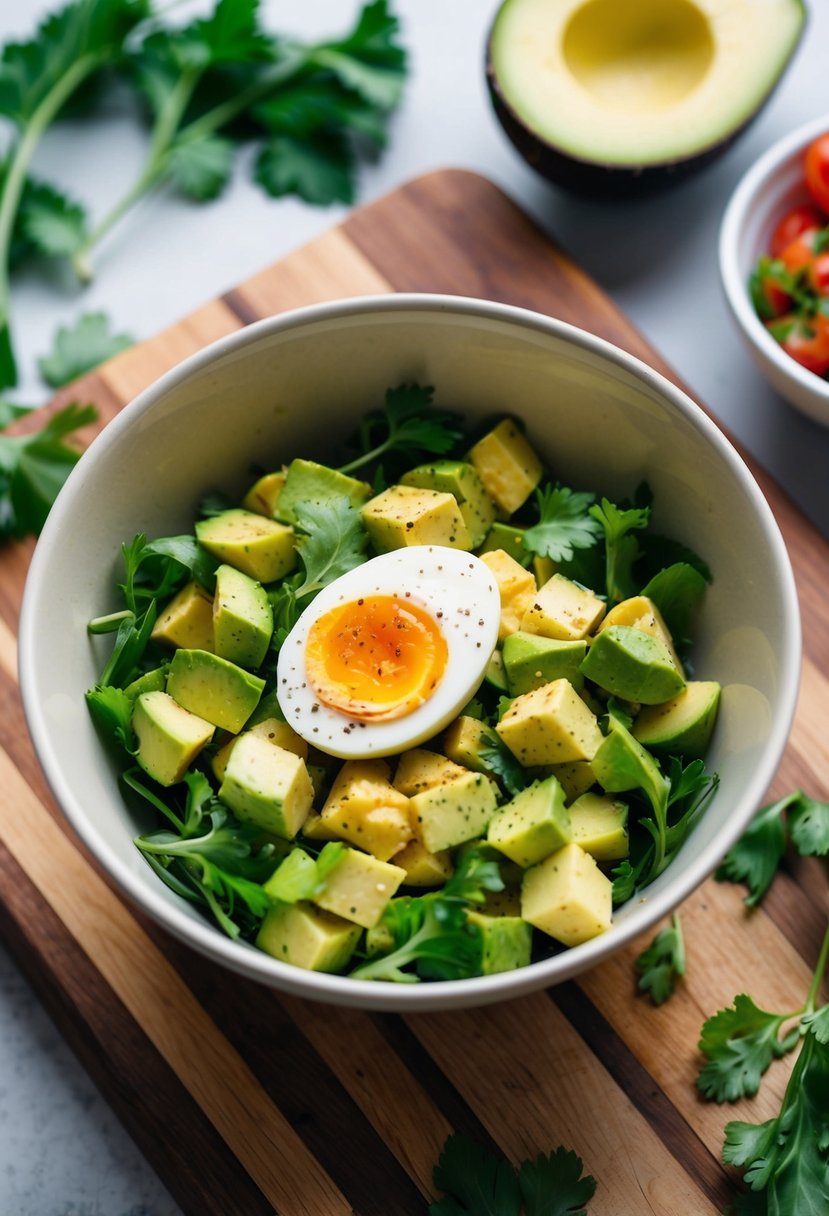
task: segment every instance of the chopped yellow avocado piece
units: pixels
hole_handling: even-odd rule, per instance
[[[216,557],[262,583],[266,584],[283,577],[294,569],[297,559],[293,529],[287,525],[246,510],[235,508],[196,523],[195,530],[199,543]]]
[[[445,756],[425,749],[415,748],[404,752],[400,758],[393,782],[394,786],[400,793],[411,796],[458,777],[466,774],[466,770]]]
[[[595,784],[595,776],[588,761],[574,761],[566,763],[549,766],[544,775],[552,775],[556,776],[565,792],[566,797],[570,801],[574,800],[587,791]]]
[[[584,639],[593,632],[605,613],[606,604],[591,591],[571,581],[560,574],[555,574],[549,581],[536,591],[521,620],[520,627],[523,632],[559,640],[572,641]]]
[[[210,651],[214,650],[213,625],[213,599],[205,589],[194,580],[184,586],[167,604],[157,619],[151,634],[152,640],[172,646]]]
[[[266,474],[258,479],[248,491],[241,504],[245,510],[262,515],[268,518],[274,517],[278,499],[286,479],[286,474],[283,470]]]
[[[235,744],[244,735],[256,735],[277,746],[294,753],[304,760],[308,754],[308,744],[287,723],[275,718],[264,719],[231,739],[215,752],[210,765],[218,782],[223,780],[228,760]]]
[[[543,469],[539,459],[516,422],[507,417],[476,444],[469,453],[469,460],[475,466],[488,493],[500,509],[508,515],[512,515],[524,503],[540,481]]]
[[[573,842],[578,844],[598,861],[620,860],[629,854],[629,839],[626,826],[628,813],[627,804],[599,794],[585,793],[573,802],[569,809]]]
[[[487,842],[522,867],[532,866],[559,849],[571,839],[570,815],[566,808],[564,791],[554,776],[541,782],[537,782],[517,794],[507,803],[496,811],[489,823],[487,834]]]
[[[251,821],[266,831],[286,839],[293,839],[306,820],[313,802],[313,787],[304,761],[298,756],[251,732],[247,732],[236,740],[227,763],[218,797],[241,819]]]
[[[482,774],[464,771],[463,775],[433,786],[411,797],[411,812],[416,836],[430,852],[436,853],[479,837],[484,833],[497,804],[496,793],[490,780]]]
[[[351,848],[346,848],[338,862],[329,873],[323,891],[316,895],[313,902],[325,910],[366,928],[376,925],[387,905],[405,878],[407,873],[402,868]]]
[[[561,764],[576,760],[592,760],[603,739],[596,718],[566,679],[559,679],[515,698],[495,729],[500,737],[524,767]]]
[[[680,675],[684,675],[683,666],[676,652],[671,635],[657,606],[649,597],[639,595],[622,601],[610,609],[598,627],[597,632],[615,625],[624,625],[636,628],[661,641],[668,651],[672,663]]]
[[[213,725],[180,705],[166,692],[154,691],[139,695],[135,702],[132,717],[132,726],[138,742],[136,759],[142,768],[161,785],[168,786],[181,781],[193,760],[214,735]]]
[[[383,759],[347,761],[342,767],[322,808],[321,819],[325,828],[383,861],[387,860],[406,846],[413,836],[408,797],[397,790],[389,781],[389,766]]]
[[[443,737],[442,744],[446,756],[455,763],[473,771],[484,772],[489,771],[480,759],[482,750],[493,745],[490,730],[486,724],[472,717],[461,714],[447,729]]]
[[[413,545],[432,545],[464,550],[471,550],[471,541],[456,499],[449,493],[401,485],[395,485],[377,495],[361,508],[361,517],[374,547],[381,553]]]
[[[521,627],[521,621],[532,604],[537,593],[536,583],[533,573],[522,566],[504,550],[493,550],[481,554],[480,558],[491,571],[498,587],[501,603],[501,613],[498,638],[500,642]]]
[[[268,911],[258,932],[255,945],[278,960],[309,970],[331,973],[341,971],[349,960],[360,938],[361,930],[359,926],[305,902],[293,904],[278,904]]]
[[[310,839],[328,842],[337,840],[339,838],[335,832],[325,824],[320,813],[312,809],[305,821],[302,827],[302,835]],[[308,765],[310,774],[311,767]]]
[[[526,871],[522,886],[521,911],[525,921],[567,946],[575,946],[603,933],[610,927],[612,919],[612,882],[602,873],[593,857],[574,843],[570,843],[537,865]]]
[[[405,885],[419,887],[431,887],[443,885],[451,876],[454,869],[449,852],[444,850],[438,853],[431,853],[419,840],[411,840],[401,852],[395,855],[394,863],[406,871]]]

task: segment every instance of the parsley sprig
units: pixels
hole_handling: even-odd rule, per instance
[[[548,1155],[543,1154],[523,1162],[517,1171],[505,1157],[489,1150],[463,1135],[456,1133],[447,1139],[434,1172],[434,1183],[446,1195],[428,1206],[429,1216],[522,1216],[586,1216],[586,1205],[596,1192],[596,1181],[592,1176],[583,1174],[583,1163],[576,1153],[560,1146]]]
[[[539,514],[539,522],[526,530],[522,538],[522,546],[530,552],[547,557],[555,562],[572,561],[575,549],[589,549],[595,545],[602,531],[601,523],[588,511],[596,497],[589,492],[577,492],[557,484],[536,491],[536,502]]]
[[[647,527],[650,517],[650,506],[622,508],[603,497],[600,504],[593,504],[589,509],[590,516],[601,525],[604,532],[606,561],[606,585],[608,602],[612,604],[634,595],[638,590],[633,575],[633,565],[641,550],[638,541],[633,532]]]
[[[788,837],[802,856],[826,856],[829,852],[829,804],[809,797],[798,789],[778,800],[761,808],[744,834],[726,855],[715,876],[720,881],[745,882],[749,891],[744,903],[751,908],[759,905],[770,886],[784,857]]]
[[[362,421],[358,435],[358,443],[362,454],[340,468],[340,472],[351,473],[392,453],[402,454],[412,458],[424,455],[442,455],[448,453],[461,439],[457,416],[433,407],[434,388],[415,384],[404,384],[386,391],[383,409],[368,414]]]
[[[678,980],[685,974],[686,962],[684,937],[678,913],[674,913],[668,926],[658,933],[649,947],[640,954],[636,961],[636,969],[639,975],[638,990],[649,994],[654,1005],[662,1005],[675,991]]]

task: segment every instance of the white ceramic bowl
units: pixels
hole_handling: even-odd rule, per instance
[[[777,391],[794,407],[824,425],[829,425],[829,381],[807,370],[785,353],[756,314],[748,290],[749,276],[759,256],[768,252],[772,234],[777,223],[786,212],[799,204],[811,201],[804,183],[803,160],[806,149],[814,138],[829,131],[829,113],[802,126],[773,145],[743,176],[733,194],[724,213],[719,235],[719,267],[726,298],[744,341],[761,371]]]
[[[772,778],[791,726],[800,670],[799,616],[790,562],[770,509],[743,462],[713,423],[687,397],[645,365],[597,338],[546,317],[506,306],[452,297],[403,295],[327,303],[260,322],[214,344],[170,372],[128,405],[91,446],[62,490],[35,551],[23,604],[20,638],[21,685],[31,733],[51,787],[74,828],[125,893],[168,930],[222,965],[294,994],[355,1006],[420,1010],[477,1004],[513,996],[566,979],[604,959],[669,912],[707,876],[745,827]],[[116,605],[113,586],[120,573],[119,544],[139,531],[158,536],[189,530],[200,495],[216,486],[239,494],[250,480],[250,462],[273,467],[297,454],[337,461],[338,446],[364,411],[380,402],[387,386],[410,380],[436,385],[440,403],[459,409],[473,419],[508,410],[521,415],[543,454],[562,480],[620,498],[647,478],[655,493],[654,521],[659,530],[694,547],[710,564],[715,576],[701,619],[694,659],[697,678],[717,678],[725,687],[710,763],[722,775],[719,790],[692,838],[660,879],[620,911],[611,932],[526,969],[464,981],[402,986],[303,972],[228,937],[159,882],[131,842],[139,827],[120,799],[115,774],[89,719],[82,693],[94,683],[111,640],[86,636],[86,622]]]

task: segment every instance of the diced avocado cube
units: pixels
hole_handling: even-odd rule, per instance
[[[531,571],[527,570],[501,549],[481,553],[481,559],[489,569],[495,579],[500,594],[501,610],[499,630],[499,641],[503,641],[508,636],[518,630],[525,613],[532,603],[537,592],[535,579]]]
[[[169,665],[165,663],[161,666],[144,673],[129,684],[124,690],[125,694],[134,702],[138,696],[146,692],[165,691]]]
[[[622,601],[609,610],[598,627],[598,631],[617,625],[627,625],[638,629],[662,642],[669,654],[672,663],[680,674],[684,674],[682,664],[676,652],[671,635],[657,606],[649,597],[639,595]]]
[[[643,790],[653,806],[665,804],[670,782],[661,774],[657,762],[634,736],[616,718],[610,716],[608,726],[609,732],[592,758],[591,765],[597,781],[607,793],[620,793],[639,788]]]
[[[179,649],[174,654],[168,675],[167,690],[178,703],[221,728],[236,734],[240,731],[256,707],[264,687],[264,681],[225,659],[208,652],[192,649]]]
[[[161,785],[168,786],[179,782],[197,755],[212,738],[214,731],[212,724],[184,708],[164,691],[151,691],[139,695],[133,707],[132,725],[138,744],[136,760],[146,773]]]
[[[406,871],[405,885],[417,887],[433,887],[442,885],[452,876],[454,869],[449,852],[445,850],[438,853],[431,853],[419,840],[411,840],[402,851],[394,855],[394,864]]]
[[[572,801],[590,789],[595,783],[596,779],[589,761],[573,761],[567,763],[549,766],[544,775],[555,775],[564,790],[568,801]]]
[[[549,638],[567,641],[581,640],[593,632],[605,613],[606,604],[591,591],[559,574],[554,574],[552,578],[536,591],[520,622],[520,629],[525,632]]]
[[[410,797],[465,774],[466,770],[445,756],[426,749],[414,748],[403,753],[400,757],[393,781],[394,787],[401,793]]]
[[[216,572],[216,587],[213,604],[213,637],[215,654],[232,662],[250,668],[258,668],[265,659],[273,631],[273,613],[267,594],[259,581],[229,565],[221,565]]]
[[[521,917],[521,885],[524,873],[522,867],[514,866],[517,876],[516,882],[511,882],[500,891],[485,891],[485,898],[480,910],[489,917]],[[501,876],[505,878],[503,867]]]
[[[663,704],[643,708],[634,723],[633,734],[640,743],[659,752],[667,752],[690,759],[701,759],[707,751],[717,716],[721,691],[720,685],[714,681],[689,681],[683,691]]]
[[[575,946],[601,934],[610,927],[612,918],[612,883],[601,871],[593,857],[574,843],[570,843],[537,865],[526,871],[522,886],[522,916],[525,921],[567,946]]]
[[[184,586],[166,605],[159,615],[151,633],[152,640],[166,645],[212,651],[214,647],[213,640],[213,598],[199,583],[192,581]]]
[[[320,907],[365,928],[370,928],[377,924],[388,903],[406,877],[406,872],[399,867],[352,848],[345,848],[335,866],[329,871],[323,890],[314,897],[314,902]]]
[[[471,547],[475,548],[481,544],[496,516],[496,507],[486,490],[474,466],[467,462],[443,460],[414,468],[401,477],[401,484],[449,493],[456,499],[469,535]]]
[[[283,749],[252,733],[246,733],[237,739],[230,754],[218,796],[241,819],[253,822],[266,831],[285,839],[293,839],[306,820],[313,802],[313,787],[304,761],[292,752]]]
[[[587,652],[586,641],[567,641],[552,639],[519,631],[506,638],[503,648],[503,660],[509,694],[515,696],[525,693],[560,678],[568,679],[577,692],[581,690],[584,680],[579,668]]]
[[[470,450],[469,459],[477,470],[485,487],[500,509],[511,516],[526,500],[541,480],[542,464],[518,425],[512,418],[505,418]]]
[[[321,811],[322,823],[340,838],[348,841],[385,862],[406,846],[413,836],[408,797],[397,790],[389,781],[390,766],[382,759],[347,761],[341,768]]]
[[[610,694],[621,699],[646,705],[659,705],[676,696],[684,686],[684,680],[674,665],[666,648],[659,640],[634,627],[626,626],[612,626],[599,632],[593,640],[581,666],[582,674]]]
[[[413,545],[432,545],[464,550],[472,548],[469,535],[456,500],[451,494],[401,485],[395,485],[375,496],[361,509],[361,516],[374,548],[381,553]]]
[[[251,487],[246,494],[241,505],[245,510],[271,518],[275,517],[276,506],[286,478],[285,471],[279,471],[262,475]]]
[[[497,810],[490,821],[487,832],[487,842],[524,868],[534,865],[571,841],[570,815],[565,805],[565,793],[554,776],[526,788]]]
[[[595,793],[585,793],[575,800],[569,808],[573,841],[599,861],[619,860],[627,856],[629,851],[629,839],[627,829],[628,806],[624,803]]]
[[[276,514],[281,521],[291,524],[297,523],[296,506],[308,504],[324,506],[333,499],[345,497],[354,507],[359,507],[371,497],[371,487],[366,483],[314,461],[297,458],[292,461],[288,467],[285,481],[276,504]]]
[[[340,838],[323,821],[320,813],[312,809],[302,827],[302,835],[313,840],[326,842],[335,841]],[[307,766],[313,783],[312,766]]]
[[[281,961],[309,970],[332,973],[341,972],[353,954],[361,934],[359,926],[322,910],[310,903],[299,902],[295,904],[277,904],[268,911],[258,932],[255,944],[263,951]]]
[[[368,958],[387,954],[394,949],[394,936],[391,930],[382,919],[378,924],[365,931],[364,948]],[[409,897],[402,896],[394,901],[395,906],[404,900],[408,902]]]
[[[515,698],[495,729],[501,738],[524,767],[565,763],[576,760],[592,760],[603,739],[596,718],[566,679],[559,679]]]
[[[271,583],[293,571],[297,561],[293,528],[253,512],[235,508],[195,523],[195,530],[198,541],[212,555],[262,583]]]
[[[534,554],[532,560],[532,568],[539,588],[548,582],[556,572],[556,563],[550,558],[544,555]]]
[[[525,568],[529,568],[532,563],[532,553],[523,546],[523,539],[526,529],[506,522],[496,522],[491,527],[477,550],[478,554],[500,550],[504,551],[515,561]]]
[[[480,958],[479,970],[482,975],[491,975],[529,965],[531,959],[532,927],[519,916],[500,916],[492,917],[476,910],[467,912],[467,922],[479,932]]]
[[[223,781],[228,759],[238,739],[248,734],[259,736],[275,746],[283,748],[305,759],[308,753],[308,745],[288,724],[277,719],[266,719],[246,728],[243,734],[231,739],[215,752],[210,765],[218,782]]]
[[[490,771],[481,759],[481,754],[484,749],[491,747],[493,742],[491,729],[483,722],[468,716],[462,715],[447,728],[442,741],[444,752],[448,758],[458,765],[477,772],[485,772]]]
[[[497,800],[493,785],[487,777],[480,773],[466,772],[462,775],[411,796],[411,812],[416,836],[430,852],[437,853],[483,835],[496,808]]]

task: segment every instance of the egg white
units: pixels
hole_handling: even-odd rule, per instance
[[[381,555],[346,573],[322,590],[305,610],[281,647],[277,667],[277,698],[288,723],[307,742],[327,754],[346,759],[389,756],[429,739],[454,719],[478,687],[497,643],[500,614],[500,595],[489,568],[472,554],[439,546],[412,546]],[[379,722],[364,722],[320,703],[307,677],[305,655],[309,631],[318,618],[342,604],[373,595],[393,596],[421,607],[435,618],[447,646],[447,665],[436,689],[426,701],[401,718]]]

